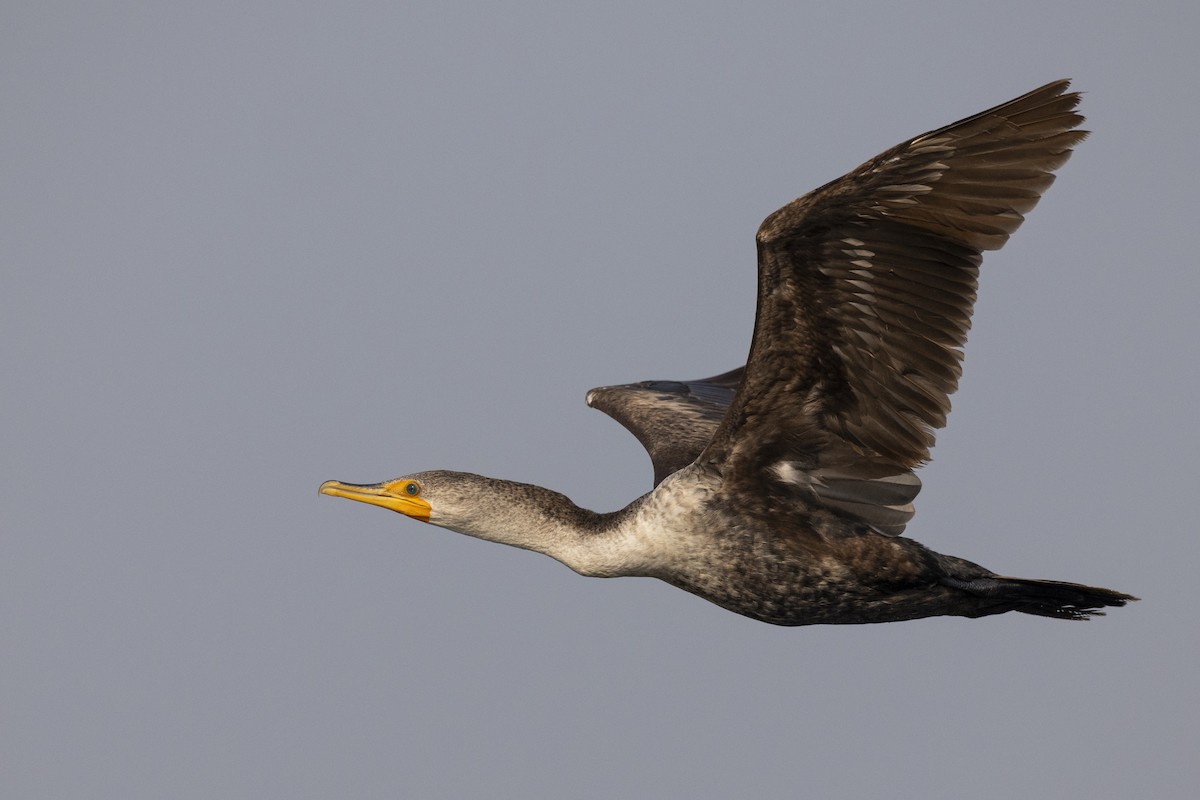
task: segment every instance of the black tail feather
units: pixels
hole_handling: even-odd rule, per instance
[[[1029,614],[1062,619],[1082,620],[1105,615],[1100,609],[1107,607],[1120,607],[1139,598],[1109,589],[1065,582],[993,576],[968,580],[947,579],[948,584],[988,601],[981,610],[981,615],[1016,611]]]

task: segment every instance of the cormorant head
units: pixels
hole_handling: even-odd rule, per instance
[[[513,484],[467,473],[438,470],[416,473],[380,483],[364,485],[327,481],[320,486],[320,494],[342,497],[382,507],[421,521],[460,531],[482,515],[488,515],[504,504],[511,492],[506,490]]]
[[[329,481],[320,486],[320,493],[354,500],[389,509],[421,521],[478,538],[546,553],[575,567],[560,551],[576,542],[583,527],[594,521],[592,512],[585,512],[561,494],[536,486],[491,478],[470,473],[447,471],[427,471],[413,474],[378,484],[360,485]]]
[[[325,481],[318,490],[322,494],[346,498],[389,509],[421,521],[428,522],[431,514],[431,505],[427,498],[422,496],[425,491],[424,483],[419,475],[413,475],[375,484],[365,485],[345,483],[337,481]]]

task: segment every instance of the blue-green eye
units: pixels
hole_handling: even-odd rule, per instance
[[[418,483],[414,482],[408,482],[404,488],[405,493],[410,496],[417,496],[420,492],[420,487]]]

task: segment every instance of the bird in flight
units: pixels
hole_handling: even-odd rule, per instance
[[[903,535],[921,484],[913,471],[929,460],[935,430],[944,426],[958,382],[983,250],[999,249],[1037,203],[1084,133],[1076,94],[1065,79],[899,145],[767,216],[757,232],[758,308],[746,365],[704,380],[657,380],[590,390],[586,402],[612,416],[644,444],[654,467],[654,488],[618,511],[603,514],[580,508],[564,495],[541,487],[454,471],[422,471],[378,484],[323,483],[320,493],[365,502],[474,537],[544,553],[587,577],[643,576],[658,578],[744,616],[779,625],[887,622],[941,615],[977,617],[1013,611],[1062,619],[1086,619],[1137,598],[1113,590],[1066,582],[1006,577],[959,557],[940,554]]]

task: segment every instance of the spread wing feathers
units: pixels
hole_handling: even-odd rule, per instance
[[[758,231],[759,271],[758,314],[743,383],[704,458],[725,465],[725,473],[757,480],[791,470],[835,469],[853,482],[879,468],[897,475],[928,460],[935,429],[944,426],[960,373],[961,352],[969,327],[982,251],[1001,247],[1053,181],[1053,173],[1087,133],[1075,129],[1084,119],[1074,111],[1080,98],[1061,80],[985,112],[903,143],[769,216]]]
[[[714,377],[688,381],[651,380],[633,384],[594,388],[587,393],[587,404],[606,413],[635,435],[651,457],[655,486],[671,474],[692,463],[711,442],[742,380],[744,367]],[[915,512],[912,504],[922,484],[913,473],[881,458],[868,458],[839,441],[823,455],[824,467],[811,470],[785,462],[777,470],[777,480],[808,490],[818,501],[863,520],[882,533],[900,535]]]
[[[606,413],[631,432],[646,449],[652,461],[656,486],[669,475],[693,462],[709,444],[734,397],[737,386],[741,383],[743,369],[739,368],[714,377],[688,381],[651,380],[633,384],[595,388],[587,393],[587,404]]]
[[[846,448],[844,452],[851,457],[843,464],[806,470],[789,462],[779,462],[773,471],[778,480],[808,489],[819,502],[826,506],[846,513],[866,523],[878,532],[889,535],[900,535],[915,514],[914,501],[921,488],[921,482],[913,472],[899,468],[883,459],[866,459]]]

